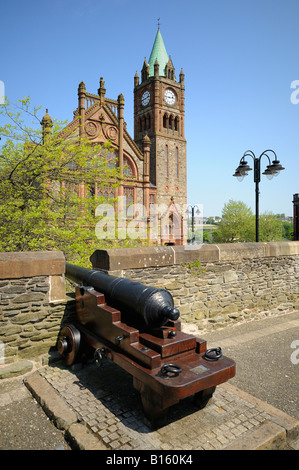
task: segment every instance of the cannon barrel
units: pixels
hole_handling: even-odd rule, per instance
[[[129,279],[112,276],[99,270],[91,270],[66,263],[66,277],[79,284],[91,287],[105,295],[106,302],[111,306],[120,310],[126,315],[127,319],[131,319],[134,324],[143,325],[149,327],[159,327],[165,324],[170,320],[177,320],[180,314],[179,310],[175,308],[172,296],[168,290],[153,287],[149,287],[135,281]]]

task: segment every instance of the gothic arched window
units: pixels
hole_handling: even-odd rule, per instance
[[[178,147],[175,147],[175,175],[177,179],[179,176],[179,152]]]
[[[131,206],[135,203],[135,194],[134,187],[124,187],[123,192],[123,194],[126,199],[125,198],[126,204],[126,210],[127,218],[132,218],[134,217],[133,210],[132,212],[133,207],[131,207],[131,209],[128,208]]]
[[[108,166],[109,169],[112,169],[116,167],[117,158],[116,154],[112,151],[107,151],[106,153],[105,151],[105,156]]]
[[[111,186],[104,185],[106,186],[101,186],[97,187],[97,195],[98,197],[102,197],[108,202],[109,200],[113,200],[115,196],[114,190],[115,189]]]
[[[173,125],[174,119],[172,114],[169,118],[169,129],[173,129]]]
[[[168,145],[165,145],[165,176],[168,177]]]
[[[167,128],[168,127],[167,124],[168,119],[168,115],[165,113],[163,116],[163,128]]]
[[[123,171],[124,176],[131,177],[129,178],[134,178],[135,176],[135,174],[133,166],[130,161],[126,156],[124,156],[123,163],[124,166]]]

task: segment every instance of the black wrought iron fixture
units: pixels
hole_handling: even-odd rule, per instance
[[[188,243],[194,244],[195,242],[195,208],[196,210],[196,215],[199,215],[200,213],[199,207],[197,205],[193,206],[190,205],[188,206],[186,211],[189,218],[190,212],[191,214],[191,233],[192,231],[191,239],[188,238]],[[191,209],[191,213],[190,211]]]
[[[255,217],[256,219],[256,242],[260,241],[259,240],[259,185],[261,178],[261,160],[264,155],[268,160],[268,164],[265,170],[262,174],[267,176],[268,179],[272,179],[273,177],[278,175],[281,171],[285,169],[280,163],[275,152],[269,149],[263,152],[258,158],[255,155],[251,150],[247,150],[243,155],[237,168],[233,176],[238,178],[239,182],[243,180],[245,176],[247,176],[249,171],[252,171],[246,160],[248,156],[252,158],[254,163],[254,176],[256,199],[255,205],[256,205]],[[272,162],[268,154],[269,152],[273,153],[275,158]]]

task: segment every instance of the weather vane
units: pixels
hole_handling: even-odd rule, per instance
[[[160,18],[158,18],[158,30],[160,27]]]

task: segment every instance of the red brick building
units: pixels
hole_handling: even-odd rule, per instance
[[[145,208],[148,225],[152,216],[151,208],[160,207],[159,224],[156,235],[158,244],[183,244],[186,240],[183,228],[183,212],[186,208],[187,198],[187,189],[186,142],[184,132],[185,94],[184,75],[182,69],[177,80],[171,57],[167,54],[160,30],[158,28],[149,61],[144,60],[140,81],[137,71],[134,77],[134,139],[128,134],[124,117],[124,98],[121,93],[115,101],[106,96],[105,84],[102,77],[97,94],[88,93],[82,81],[78,88],[78,106],[74,113],[74,118],[63,131],[65,135],[71,134],[79,137],[83,135],[93,142],[102,143],[111,142],[111,151],[108,157],[120,167],[121,174],[125,174],[127,178],[117,189],[105,188],[106,196],[113,192],[115,196],[125,196],[127,207],[133,204],[142,204]],[[45,115],[42,124],[45,133],[49,116]]]

